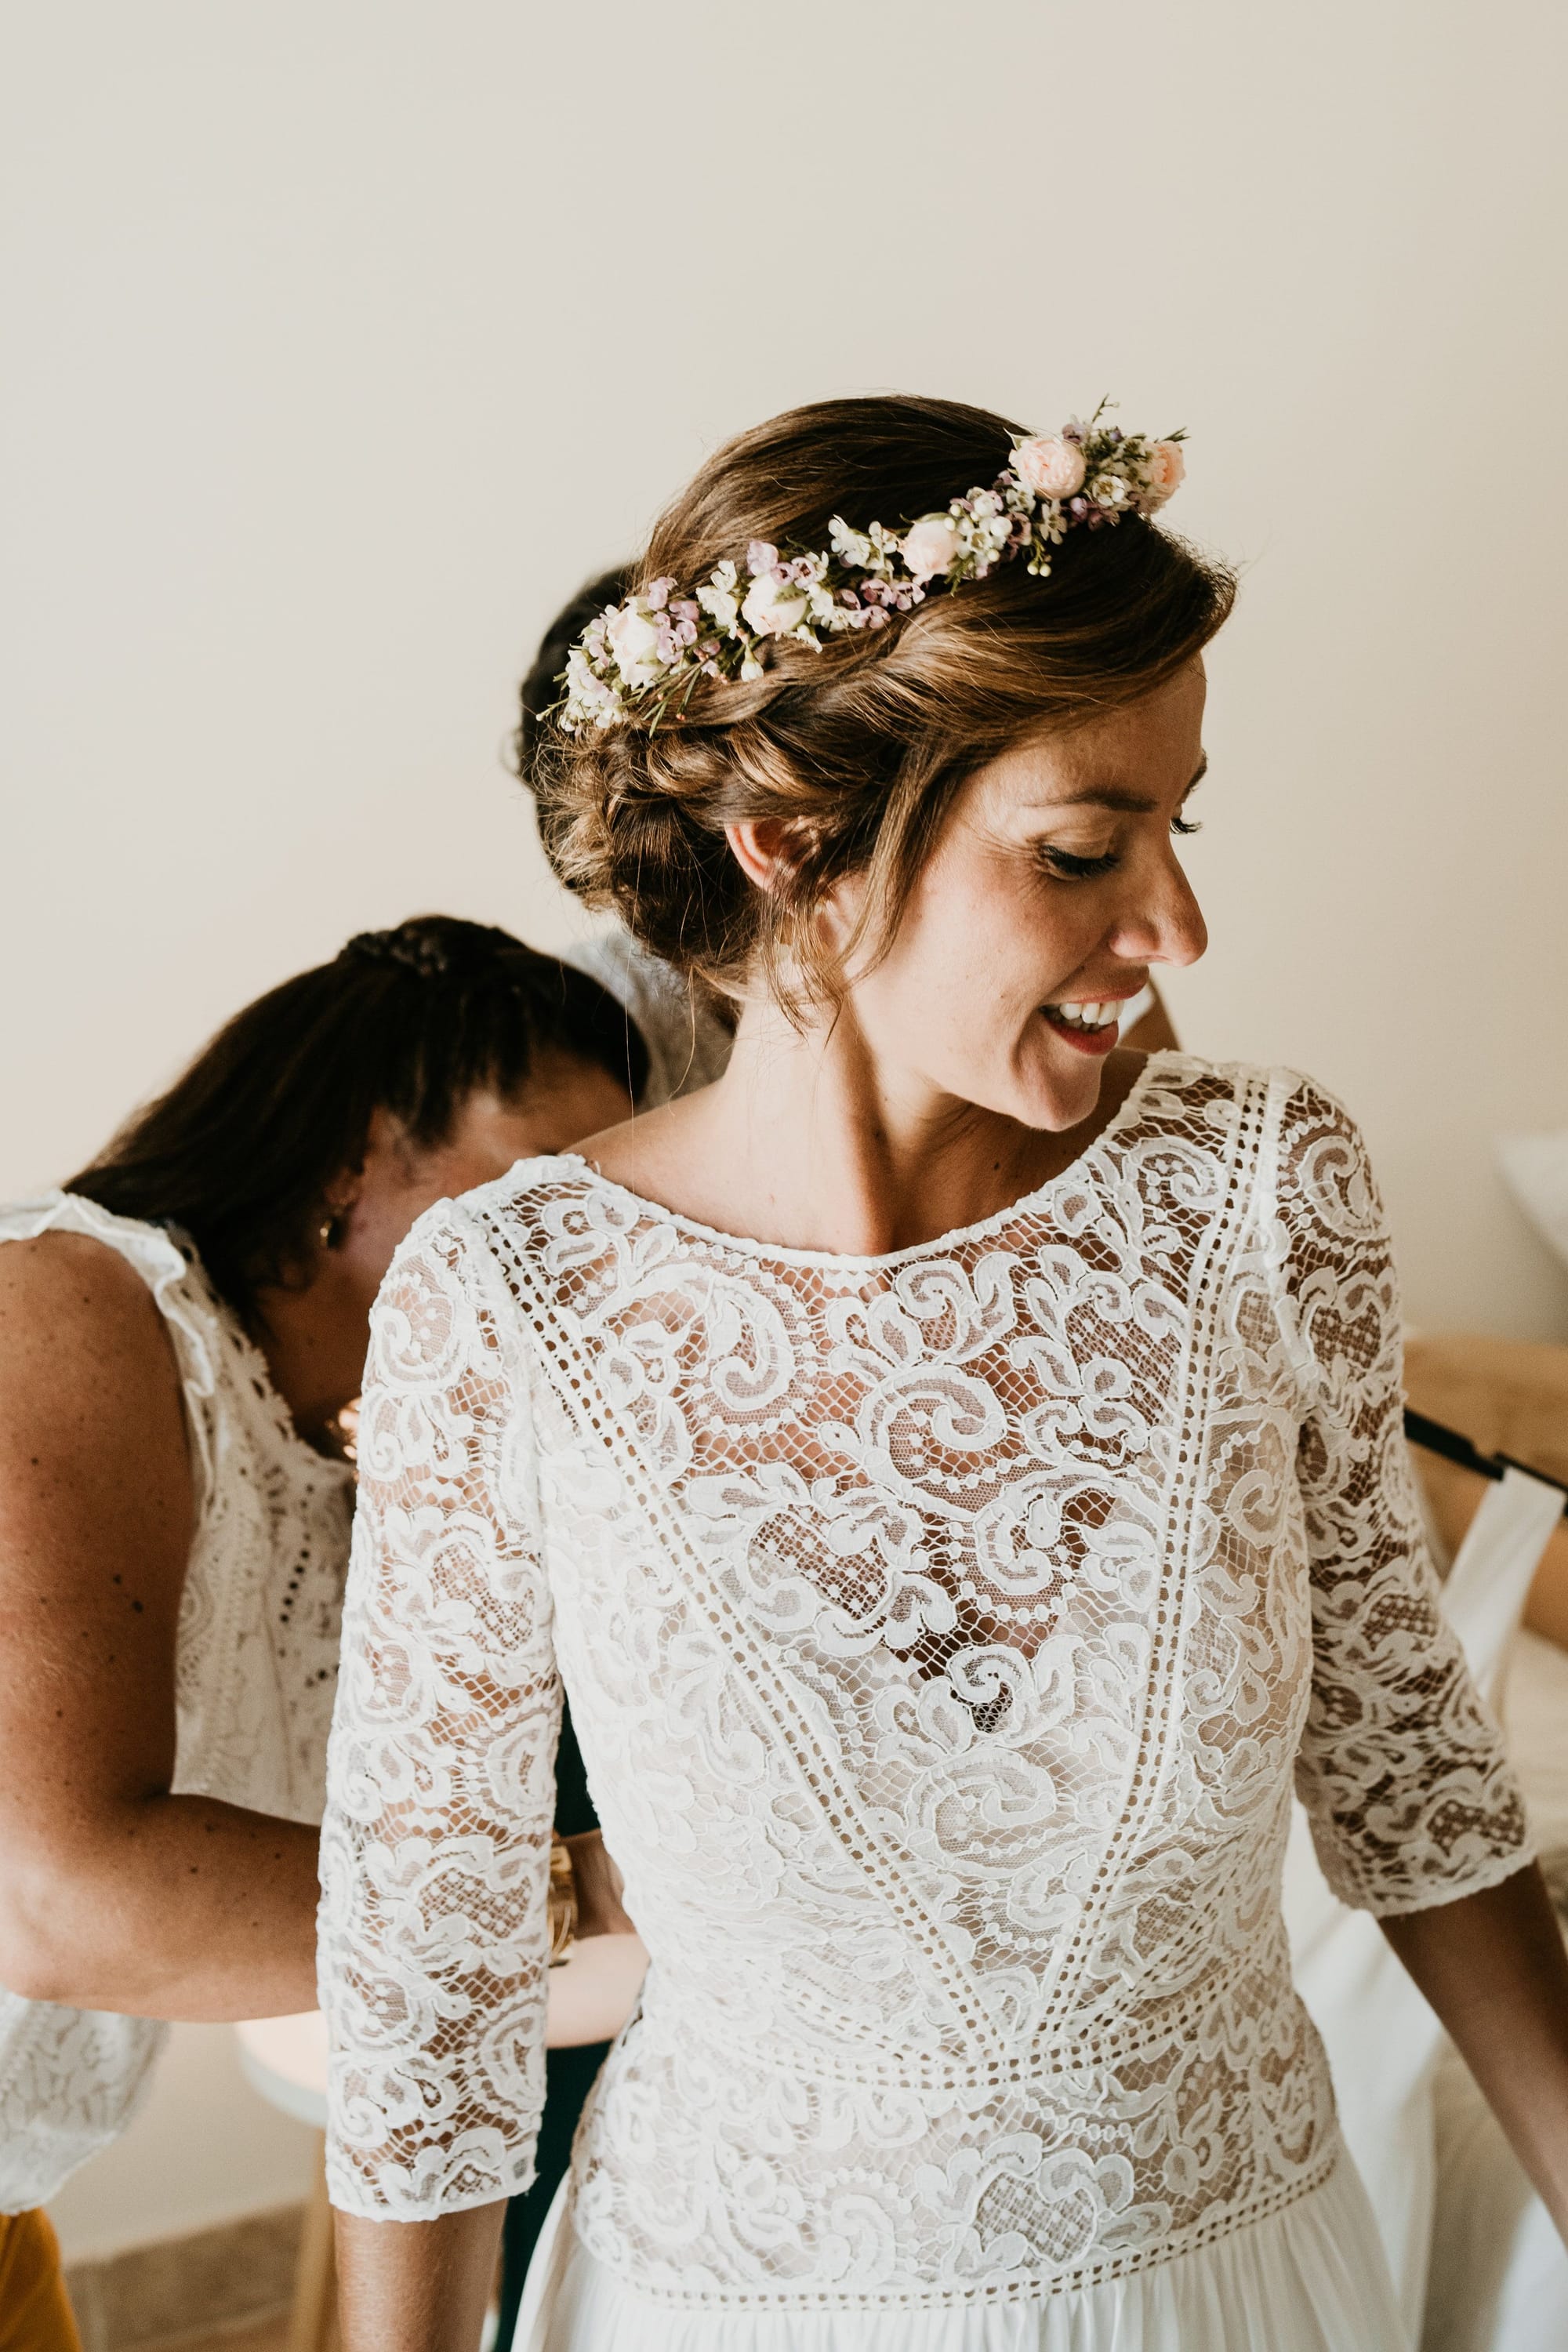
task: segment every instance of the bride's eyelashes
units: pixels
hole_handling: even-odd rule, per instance
[[[1119,855],[1113,851],[1095,856],[1079,856],[1049,844],[1037,845],[1035,855],[1047,872],[1056,878],[1073,880],[1085,879],[1103,875],[1114,869],[1120,862]]]
[[[1120,854],[1112,850],[1091,857],[1075,854],[1050,844],[1037,844],[1035,850],[1036,858],[1054,878],[1075,880],[1096,877],[1113,870],[1120,863]],[[1201,823],[1178,814],[1171,820],[1170,829],[1174,835],[1186,836],[1194,835],[1202,829]]]

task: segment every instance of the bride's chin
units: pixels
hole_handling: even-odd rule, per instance
[[[1091,1115],[1100,1095],[1104,1064],[1081,1064],[1067,1069],[1037,1066],[1025,1090],[1028,1106],[1020,1112],[1023,1124],[1042,1131],[1063,1132],[1077,1126]]]

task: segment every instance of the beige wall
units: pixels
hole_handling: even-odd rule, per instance
[[[1568,1332],[1568,1288],[1491,1172],[1492,1132],[1568,1119],[1565,817],[1557,690],[1564,334],[1557,288],[1568,157],[1557,113],[1567,37],[1552,0],[1479,12],[1455,0],[1066,7],[1052,0],[567,9],[281,0],[270,7],[62,3],[28,12],[0,127],[16,184],[3,294],[11,342],[1,436],[14,509],[5,890],[2,1192],[63,1172],[228,1009],[357,928],[437,905],[556,937],[563,922],[500,756],[521,654],[563,591],[620,550],[719,436],[794,400],[852,387],[914,386],[973,398],[1045,427],[1110,389],[1135,424],[1194,431],[1180,523],[1247,563],[1244,605],[1215,658],[1214,771],[1191,863],[1213,922],[1210,960],[1173,991],[1184,1030],[1204,1050],[1303,1064],[1341,1089],[1366,1123],[1391,1192],[1415,1315],[1536,1334]]]
[[[239,2217],[302,2200],[310,2188],[316,2134],[262,2099],[242,2074],[235,2034],[228,2025],[176,2025],[142,2105],[121,2138],[76,2173],[48,2207],[68,2263],[100,2259],[132,2245],[215,2229]]]

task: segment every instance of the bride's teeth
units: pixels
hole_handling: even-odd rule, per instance
[[[1089,1032],[1100,1030],[1116,1024],[1120,1020],[1121,1007],[1118,1000],[1061,1002],[1043,1008],[1056,1018]]]

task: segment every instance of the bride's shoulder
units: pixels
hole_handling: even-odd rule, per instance
[[[1325,1138],[1335,1134],[1360,1150],[1360,1135],[1354,1118],[1340,1098],[1319,1079],[1290,1066],[1205,1057],[1173,1048],[1149,1055],[1131,1093],[1134,1123],[1142,1128],[1201,1127],[1215,1133],[1239,1118],[1273,1146],[1304,1137]]]
[[[595,1172],[586,1160],[574,1151],[533,1156],[518,1161],[504,1174],[442,1205],[455,1223],[482,1226],[498,1223],[523,1223],[546,1218],[557,1204],[579,1199],[595,1187]]]
[[[608,1129],[604,1136],[587,1139],[580,1150],[522,1160],[504,1175],[442,1206],[448,1223],[463,1235],[466,1245],[510,1258],[538,1256],[553,1267],[566,1262],[580,1267],[588,1258],[613,1253],[632,1229],[638,1229],[659,1212],[629,1187],[640,1163],[635,1154],[626,1155],[626,1174],[613,1143],[620,1129]]]

